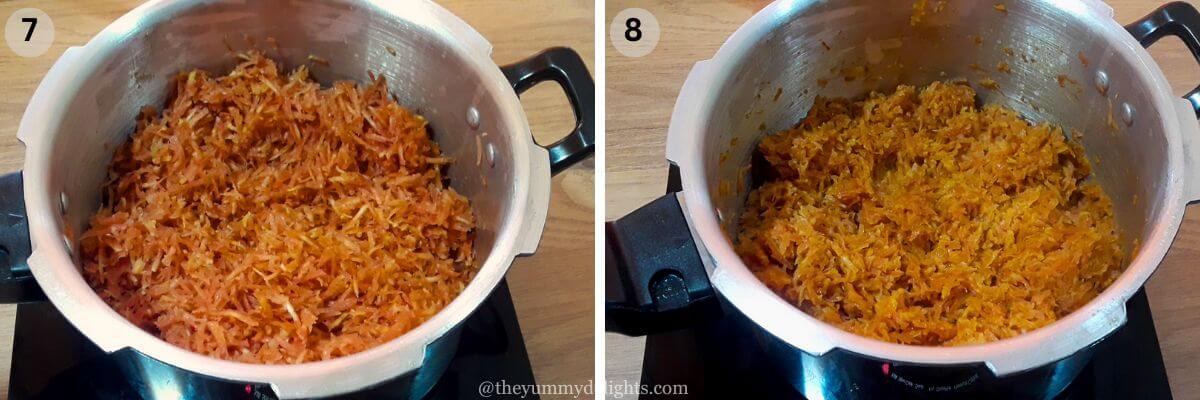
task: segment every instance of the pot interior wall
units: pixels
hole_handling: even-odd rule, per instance
[[[753,151],[761,137],[793,127],[803,118],[816,97],[861,97],[872,91],[890,92],[897,84],[923,85],[940,80],[964,79],[977,90],[982,104],[998,103],[1016,110],[1032,122],[1047,122],[1063,127],[1064,132],[1077,132],[1093,167],[1093,177],[1112,198],[1123,243],[1127,250],[1146,234],[1161,209],[1167,165],[1167,143],[1162,116],[1151,106],[1151,83],[1139,81],[1133,65],[1106,46],[1095,20],[1083,3],[1062,1],[1007,1],[1005,10],[997,10],[992,2],[929,1],[923,22],[912,24],[913,0],[810,2],[797,15],[777,15],[776,28],[742,56],[716,90],[719,94],[703,133],[709,189],[726,232],[733,238],[751,182],[747,175]],[[1123,120],[1122,111],[1126,104],[1135,111],[1130,124]],[[998,71],[1000,62],[1008,63],[1011,73]],[[990,78],[998,87],[990,90],[982,83]],[[1097,85],[1097,80],[1108,81],[1106,90]]]
[[[503,115],[497,100],[506,94],[491,92],[463,55],[465,49],[448,34],[389,16],[365,2],[356,3],[300,0],[175,4],[154,13],[144,26],[128,26],[116,52],[89,76],[74,99],[53,144],[55,157],[50,185],[61,188],[69,201],[64,220],[72,232],[84,232],[88,219],[98,207],[111,153],[133,133],[139,110],[147,105],[162,108],[174,87],[173,80],[179,72],[197,68],[224,75],[238,62],[233,51],[260,50],[289,70],[305,64],[325,87],[338,79],[370,83],[369,71],[386,77],[390,91],[402,105],[426,117],[444,154],[457,160],[447,169],[452,187],[470,199],[477,218],[476,241],[477,263],[487,259],[505,220],[524,205],[510,204],[515,192],[512,135],[529,134],[512,130],[524,124],[514,122],[512,115]],[[469,108],[476,107],[481,118],[478,128],[471,128],[466,121]],[[491,146],[495,154],[493,165],[485,154]]]

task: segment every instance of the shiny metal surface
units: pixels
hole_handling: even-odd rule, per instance
[[[319,397],[361,389],[419,368],[428,345],[452,330],[483,301],[500,281],[515,256],[536,250],[548,207],[550,175],[547,151],[534,143],[517,96],[490,57],[491,45],[463,21],[430,1],[325,1],[309,0],[238,2],[161,0],[148,3],[121,17],[84,46],[69,49],[47,74],[25,112],[18,134],[26,149],[24,190],[33,252],[28,265],[47,296],[70,322],[108,353],[128,347],[160,361],[201,374],[233,380],[269,383],[280,397]],[[86,229],[86,221],[100,203],[100,188],[113,150],[133,132],[136,114],[142,107],[163,105],[176,72],[194,67],[224,72],[236,63],[229,50],[261,49],[288,69],[307,64],[317,79],[326,85],[336,80],[368,81],[371,73],[384,76],[400,103],[425,115],[443,152],[458,160],[447,171],[453,187],[470,199],[478,219],[476,250],[481,270],[461,295],[435,317],[401,337],[364,352],[332,360],[294,365],[255,365],[212,359],[168,344],[128,323],[97,297],[78,274],[70,238]],[[59,212],[62,197],[68,206]],[[329,61],[313,62],[311,56]]]
[[[948,2],[945,9],[915,26],[910,23],[911,0],[841,1],[779,0],[762,10],[731,36],[712,59],[696,63],[680,93],[669,126],[667,157],[680,167],[688,218],[705,250],[710,279],[720,294],[775,338],[811,359],[839,349],[870,358],[936,366],[983,363],[991,374],[1002,377],[1045,366],[1076,354],[1125,323],[1125,302],[1155,270],[1176,234],[1186,202],[1200,198],[1196,137],[1200,131],[1189,104],[1173,95],[1164,77],[1147,52],[1112,19],[1112,10],[1097,0],[1030,0],[1005,2],[1006,11],[996,10],[991,2]],[[789,128],[804,116],[816,96],[853,97],[903,84],[921,85],[944,79],[966,79],[977,89],[983,102],[1004,104],[1034,121],[1046,121],[1078,134],[1094,167],[1094,177],[1113,199],[1125,247],[1138,250],[1128,270],[1107,290],[1083,308],[1042,329],[998,342],[950,348],[899,345],[857,336],[818,321],[778,297],[753,276],[732,249],[736,225],[751,182],[748,175],[751,153],[761,136]],[[820,369],[835,366],[812,366],[802,374],[819,380]],[[1135,110],[1129,124],[1121,120],[1124,107]],[[1000,62],[1006,62],[1012,73],[998,71]],[[984,87],[987,79],[994,80],[997,90]]]

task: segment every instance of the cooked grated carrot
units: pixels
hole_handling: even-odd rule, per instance
[[[770,180],[749,194],[736,250],[761,281],[804,312],[852,333],[891,342],[922,345],[962,345],[988,342],[1011,337],[1046,325],[1083,306],[1114,281],[1124,268],[1125,257],[1118,243],[1111,202],[1098,185],[1087,180],[1091,169],[1079,146],[1067,140],[1060,129],[1046,124],[1031,125],[1011,110],[995,105],[976,108],[976,92],[964,84],[938,82],[921,89],[902,85],[889,95],[874,93],[862,101],[820,99],[798,127],[764,138],[758,148],[771,166]]]
[[[180,73],[175,94],[161,114],[146,108],[131,139],[114,154],[103,202],[81,239],[84,276],[102,298],[133,323],[175,345],[210,356],[251,363],[296,363],[333,358],[363,351],[410,331],[442,309],[462,291],[475,273],[472,244],[475,219],[467,200],[445,184],[441,168],[448,160],[431,139],[424,119],[392,101],[382,78],[363,88],[344,81],[322,90],[303,66],[284,76],[274,62],[257,53],[247,53],[229,75],[217,78],[201,70]]]

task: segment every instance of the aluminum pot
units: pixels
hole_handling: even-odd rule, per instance
[[[554,48],[501,69],[490,58],[491,44],[462,20],[430,1],[192,1],[158,0],[142,5],[115,21],[83,46],[68,49],[50,69],[33,96],[20,123],[18,138],[27,146],[22,175],[4,179],[5,230],[0,234],[11,268],[3,268],[8,300],[29,300],[40,291],[80,331],[106,353],[134,352],[140,355],[127,372],[150,394],[163,393],[202,398],[213,396],[199,381],[231,382],[283,398],[316,397],[352,393],[405,377],[402,392],[390,391],[389,396],[421,397],[443,372],[454,351],[459,326],[498,285],[515,257],[535,252],[547,217],[551,175],[591,155],[594,141],[593,82],[579,55],[568,49]],[[425,115],[443,152],[457,160],[446,170],[452,187],[470,200],[478,219],[475,242],[479,271],[464,291],[438,314],[406,334],[371,349],[336,359],[292,365],[259,365],[220,360],[176,347],[130,324],[100,299],[82,278],[72,233],[81,233],[100,202],[108,164],[114,150],[134,131],[136,117],[141,107],[164,105],[177,72],[193,68],[227,72],[237,61],[230,50],[260,49],[289,69],[308,64],[316,80],[328,84],[336,80],[369,81],[371,74],[384,76],[398,102]],[[535,143],[517,94],[547,79],[562,85],[578,120],[573,133],[546,148]],[[24,277],[27,270],[37,282]]]
[[[761,11],[737,30],[710,60],[695,63],[680,93],[668,128],[667,153],[682,189],[609,226],[611,268],[617,277],[610,280],[610,330],[640,333],[684,325],[723,302],[753,322],[762,346],[796,389],[809,398],[972,396],[1012,398],[1051,398],[1072,381],[1089,359],[1091,347],[1126,323],[1125,303],[1154,272],[1175,238],[1186,204],[1200,197],[1200,129],[1196,121],[1200,98],[1194,90],[1186,100],[1174,97],[1162,72],[1144,48],[1166,34],[1179,35],[1196,54],[1200,49],[1200,14],[1186,3],[1169,4],[1125,28],[1114,21],[1112,9],[1098,0],[1006,0],[1002,9],[993,2],[947,2],[938,13],[932,0],[923,21],[911,23],[912,0],[848,1],[778,0]],[[740,212],[754,180],[749,176],[755,147],[763,135],[792,127],[804,116],[816,97],[859,97],[871,91],[962,77],[977,89],[982,101],[1012,107],[1030,120],[1047,122],[1080,132],[1087,156],[1095,161],[1094,178],[1112,198],[1124,248],[1134,255],[1126,271],[1093,301],[1048,326],[1011,338],[980,345],[940,347],[893,344],[852,334],[805,314],[758,281],[734,251]],[[670,250],[648,249],[631,238],[675,223],[682,231],[655,233]],[[1009,63],[1011,74],[994,69],[1001,61]],[[658,221],[649,229],[646,219]]]

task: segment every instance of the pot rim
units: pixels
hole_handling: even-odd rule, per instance
[[[58,216],[59,191],[48,186],[54,168],[52,146],[63,115],[87,76],[114,56],[126,43],[126,38],[148,23],[169,23],[170,17],[212,1],[154,0],[137,7],[110,24],[83,46],[68,48],[41,81],[22,118],[17,136],[26,146],[24,193],[33,252],[27,263],[47,297],[69,321],[107,353],[130,347],[158,361],[201,374],[234,381],[268,383],[280,398],[321,397],[349,392],[380,383],[421,367],[426,347],[462,322],[492,293],[517,255],[530,254],[536,249],[544,225],[549,199],[549,160],[545,149],[534,144],[526,116],[517,95],[491,57],[491,44],[466,22],[430,0],[424,0],[417,6],[380,0],[362,0],[363,5],[398,19],[402,19],[451,39],[445,44],[482,76],[488,91],[504,98],[496,99],[513,143],[511,156],[514,192],[507,200],[510,204],[489,257],[481,264],[479,272],[459,295],[433,317],[403,335],[362,352],[329,360],[283,365],[253,364],[219,359],[177,347],[133,325],[107,305],[85,282],[64,242],[63,220]]]
[[[1134,64],[1139,76],[1133,77],[1154,92],[1152,104],[1162,117],[1168,150],[1167,168],[1160,181],[1165,187],[1162,210],[1132,262],[1113,284],[1084,306],[1047,326],[1013,337],[983,344],[948,347],[896,344],[853,334],[821,321],[801,311],[770,290],[753,275],[733,249],[732,242],[721,228],[708,186],[705,154],[710,152],[701,138],[705,121],[695,115],[710,115],[718,96],[712,88],[735,74],[737,65],[765,36],[818,2],[814,0],[777,0],[756,14],[729,37],[712,59],[696,63],[682,88],[673,111],[668,133],[667,158],[680,167],[685,213],[700,247],[712,285],[734,306],[769,333],[804,352],[818,356],[837,348],[877,359],[942,366],[984,363],[997,377],[1023,371],[1067,357],[1110,334],[1126,322],[1125,303],[1153,273],[1167,252],[1182,220],[1184,207],[1196,189],[1196,182],[1185,182],[1184,167],[1194,163],[1185,159],[1184,148],[1196,148],[1188,144],[1199,130],[1190,103],[1174,97],[1165,77],[1148,52],[1113,19],[1112,9],[1097,1],[1045,0],[1081,19],[1095,24],[1114,52]]]

